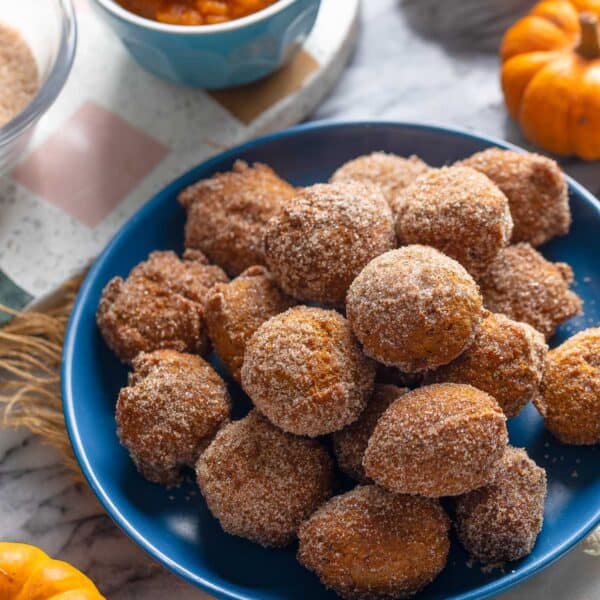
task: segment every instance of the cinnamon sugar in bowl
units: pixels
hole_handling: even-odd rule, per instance
[[[39,84],[37,65],[31,50],[19,32],[4,24],[0,23],[0,127],[7,123],[27,106],[37,91]]]
[[[16,163],[26,147],[36,124],[52,104],[62,89],[72,66],[76,44],[76,24],[71,0],[19,0],[19,2],[0,2],[0,174],[5,173]]]

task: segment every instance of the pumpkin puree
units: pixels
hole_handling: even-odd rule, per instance
[[[120,5],[131,12],[143,17],[165,23],[179,25],[207,25],[221,23],[240,18],[255,13],[273,4],[278,0],[116,0]]]

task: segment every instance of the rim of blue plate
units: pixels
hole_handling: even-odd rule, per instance
[[[118,526],[154,559],[188,582],[220,598],[239,600],[256,600],[256,596],[241,595],[196,574],[178,564],[158,549],[132,525],[120,511],[96,477],[85,450],[74,414],[74,400],[71,387],[73,358],[75,350],[75,333],[94,280],[114,246],[123,238],[129,235],[129,231],[137,221],[153,210],[153,206],[161,202],[164,196],[171,196],[197,171],[211,168],[222,161],[231,160],[240,153],[249,150],[266,142],[316,130],[356,127],[370,128],[379,126],[428,130],[483,142],[489,145],[524,152],[523,148],[491,136],[471,132],[464,129],[436,124],[380,120],[358,121],[343,121],[323,120],[300,125],[260,137],[221,153],[182,174],[156,194],[147,202],[121,227],[96,260],[84,280],[77,297],[66,330],[61,365],[61,386],[66,427],[74,454],[88,483],[109,515]],[[447,600],[483,600],[505,591],[521,583],[548,567],[568,552],[600,523],[600,503],[595,513],[588,521],[545,556],[514,573],[509,573],[476,589],[458,595],[448,596]],[[600,219],[600,202],[583,186],[567,175],[568,187],[584,198],[595,209]]]

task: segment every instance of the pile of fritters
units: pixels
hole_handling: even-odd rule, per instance
[[[509,446],[506,422],[533,400],[552,434],[566,444],[600,443],[600,329],[587,329],[548,353],[547,341],[561,323],[581,312],[581,300],[570,288],[574,274],[568,264],[548,262],[534,247],[568,231],[571,222],[565,178],[555,162],[542,156],[492,149],[450,166],[434,169],[415,156],[407,158],[381,152],[356,158],[340,167],[329,181],[297,190],[266,165],[237,162],[230,171],[199,182],[180,193],[180,202],[187,212],[185,253],[154,252],[125,279],[115,278],[105,287],[96,318],[106,343],[122,361],[132,365],[129,383],[118,395],[116,418],[119,437],[142,475],[158,484],[177,485],[186,467],[193,467],[206,504],[226,532],[277,548],[299,539],[298,560],[343,598],[405,598],[428,584],[446,567],[451,520],[439,500],[450,497],[458,537],[471,556],[489,565],[519,559],[531,552],[542,525],[547,475],[522,450]],[[255,406],[242,420],[230,421],[232,403],[227,385],[206,359],[212,349]],[[341,494],[337,470],[359,484]]]

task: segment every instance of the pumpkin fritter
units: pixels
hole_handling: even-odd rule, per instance
[[[398,195],[395,205],[396,223],[396,233],[400,244],[421,244],[434,247],[459,262],[475,277],[484,273],[501,249],[507,245],[511,237],[513,225],[507,198],[493,182],[484,175],[469,167],[445,167],[441,169],[433,169],[418,178]]]
[[[294,187],[282,179],[268,166],[258,163],[251,166],[242,161],[237,161],[230,172],[218,173],[187,188],[180,194],[179,201],[187,212],[185,231],[186,248],[200,249],[212,261],[221,266],[231,275],[237,275],[251,266],[264,264],[262,241],[265,225],[296,193]]]
[[[223,428],[199,459],[196,468],[198,484],[211,512],[228,533],[246,538],[267,547],[280,547],[290,544],[295,537],[298,526],[330,497],[333,473],[331,458],[319,442],[285,433],[270,423],[256,411],[252,411],[243,419],[232,423]]]
[[[600,328],[592,328],[580,332],[549,352],[545,371],[540,393],[534,402],[539,411],[544,418],[546,427],[564,444],[591,445],[600,443]]]
[[[489,177],[507,197],[513,222],[512,243],[527,242],[534,246],[539,246],[554,237],[564,235],[568,232],[571,222],[571,217],[568,200],[568,190],[565,177],[559,166],[554,160],[535,153],[523,153],[495,148],[491,148],[475,154],[457,164],[473,168]]]
[[[450,523],[446,514],[437,500],[411,496],[393,494],[374,485],[357,487],[348,493],[332,498],[301,526],[298,533],[299,540],[298,559],[305,567],[315,572],[324,584],[345,599],[352,600],[396,599],[412,596],[432,581],[445,567],[450,546],[448,534]]]
[[[281,429],[299,435],[314,437],[339,430],[357,420],[365,407],[373,389],[376,365],[363,354],[345,318],[335,311],[301,306],[290,309],[274,317],[259,327],[247,345],[242,368],[242,386],[260,412]]]
[[[514,321],[501,314],[489,313],[482,322],[471,346],[454,361],[428,374],[426,380],[430,383],[451,382],[469,384],[489,394],[497,400],[507,417],[516,416],[528,402],[536,397],[541,381],[548,349],[543,335],[529,325]]]
[[[472,342],[482,317],[482,299],[475,281],[459,263],[430,247],[413,245],[388,252],[372,260],[352,283],[347,296],[347,317],[366,354],[387,366],[395,366],[408,373],[431,369],[450,362],[464,351]]]
[[[185,251],[182,261],[172,251],[158,251],[150,254],[147,260],[136,266],[125,281],[120,277],[112,278],[103,291],[96,315],[98,326],[107,344],[123,362],[129,363],[141,352],[149,352],[160,349],[170,349],[182,352],[205,354],[209,348],[204,317],[206,297],[211,287],[218,282],[226,282],[228,278],[220,267],[209,265],[205,256],[199,251]]]
[[[479,281],[485,307],[496,313],[503,313],[516,321],[521,321],[529,324],[549,338],[553,335],[559,325],[581,312],[582,302],[578,295],[569,289],[574,279],[572,268],[564,262],[551,263],[527,243],[520,243],[506,248],[501,251],[486,273]]]
[[[366,475],[379,484],[396,493],[417,494],[430,497],[452,496],[462,494],[488,483],[498,462],[502,457],[508,442],[506,419],[499,405],[491,396],[469,385],[445,383],[426,386],[408,393],[396,400],[380,418],[369,441],[363,460]]]
[[[209,337],[215,350],[236,381],[241,382],[241,368],[247,343],[259,326],[273,316],[282,312],[294,305],[295,301],[280,290],[264,267],[256,266],[249,268],[229,283],[221,283],[214,286],[208,297],[206,307],[206,319]]]
[[[174,485],[180,482],[182,466],[194,466],[200,454],[210,442],[220,427],[228,420],[230,413],[230,398],[225,384],[209,364],[200,357],[168,350],[160,350],[155,352],[139,354],[133,361],[133,371],[129,376],[129,384],[120,391],[116,407],[117,432],[122,443],[128,450],[139,471],[151,481],[165,485]]]
[[[428,171],[430,167],[415,155],[405,158],[391,153],[375,152],[368,155],[361,156],[349,161],[336,170],[331,179],[332,183],[348,181],[356,181],[373,184],[379,187],[391,208],[393,209],[397,195],[403,189],[410,184],[419,176]]]
[[[281,213],[269,222],[265,236],[265,253],[267,266],[280,287],[288,294],[300,300],[334,306],[343,306],[347,290],[353,279],[370,260],[395,246],[395,236],[391,212],[381,192],[377,187],[356,182],[345,182],[332,184],[317,184],[304,189],[290,202],[286,204]]]
[[[486,485],[456,499],[456,527],[459,539],[465,548],[474,558],[483,562],[493,564],[517,560],[530,554],[543,524],[543,513],[547,487],[545,471],[529,458],[525,450],[509,447],[496,469],[493,479]]]

